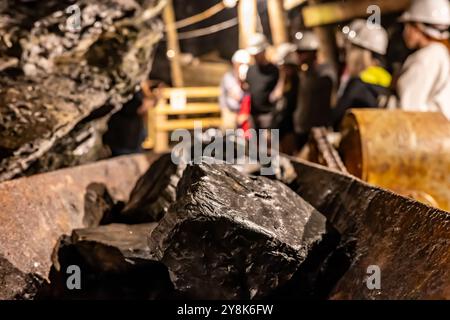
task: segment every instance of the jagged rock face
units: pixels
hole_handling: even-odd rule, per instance
[[[110,151],[103,145],[103,135],[107,129],[107,125],[108,116],[90,121],[85,120],[77,125],[65,136],[57,140],[53,146],[41,157],[32,163],[27,169],[15,177],[26,176],[30,176],[34,174],[48,172],[67,167],[72,167],[104,159],[110,156]]]
[[[21,300],[23,299],[26,300],[35,298],[41,285],[43,284],[44,280],[35,275],[29,274],[24,273],[15,267],[6,259],[0,254],[0,283],[1,287],[0,294],[0,300],[10,300],[14,299]]]
[[[10,179],[22,174],[39,159],[43,164],[46,153],[60,144],[66,145],[84,155],[96,145],[93,141],[96,132],[88,133],[96,125],[86,125],[69,139],[64,140],[86,117],[93,121],[107,117],[131,97],[137,84],[148,75],[155,46],[162,34],[162,27],[155,18],[162,8],[162,1],[107,0],[95,1],[80,0],[76,1],[39,1],[31,2],[7,1],[0,9],[0,29],[2,33],[0,51],[0,181]],[[75,30],[71,26],[73,19],[64,9],[75,3],[80,9],[80,28]],[[92,115],[106,104],[108,110],[97,117]],[[56,167],[78,163],[71,159],[60,163]],[[31,173],[45,171],[45,164],[40,171],[39,164]],[[87,137],[81,138],[83,132],[88,132]],[[96,159],[91,155],[88,160]],[[68,158],[74,154],[69,152]]]
[[[305,259],[311,246],[320,240],[325,232],[325,218],[311,206],[282,183],[262,177],[253,177],[242,174],[231,166],[224,164],[210,164],[204,163],[200,165],[188,165],[178,186],[177,193],[177,202],[172,206],[151,235],[149,241],[153,255],[169,268],[175,287],[191,297],[203,299],[236,299],[263,298],[275,289],[287,282]]]

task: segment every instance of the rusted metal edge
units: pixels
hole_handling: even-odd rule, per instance
[[[413,200],[365,183],[355,177],[330,170],[322,166],[291,158],[291,162],[297,174],[297,193],[323,213],[343,237],[342,242],[352,242],[355,247],[354,258],[350,266],[334,289],[331,298],[336,299],[450,299],[450,213],[434,208]],[[381,283],[380,290],[372,290],[367,287],[368,266],[376,266],[380,269]]]
[[[130,192],[138,178],[145,172],[151,162],[155,161],[156,155],[134,155],[116,158],[87,165],[57,171],[0,183],[0,246],[0,254],[22,272],[36,274],[46,279],[51,266],[51,253],[59,237],[64,234],[70,234],[72,230],[83,227],[84,206],[86,187],[93,182],[105,184],[113,197],[117,200],[127,200]]]

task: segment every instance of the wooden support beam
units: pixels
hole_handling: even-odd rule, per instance
[[[180,59],[180,51],[178,37],[175,22],[176,21],[175,16],[172,0],[167,0],[167,4],[163,12],[163,19],[165,24],[167,37],[167,57],[170,59],[171,67],[172,84],[176,87],[183,87],[184,83],[181,64]]]
[[[283,0],[267,0],[268,12],[273,44],[276,46],[289,41],[287,30],[286,19],[284,10],[283,5]]]
[[[238,6],[239,28],[239,47],[243,49],[247,47],[249,38],[256,33],[257,19],[257,0],[240,0]]]
[[[341,22],[360,17],[368,17],[372,12],[367,12],[369,7],[374,5],[380,8],[382,14],[396,12],[405,10],[410,5],[410,0],[398,0],[394,1],[388,0],[356,0],[344,2],[340,1],[329,3],[310,5],[302,9],[305,27],[312,27],[335,23]]]
[[[320,43],[319,58],[320,62],[324,62],[332,64],[337,72],[338,60],[338,51],[335,37],[332,30],[324,26],[325,27],[315,27],[314,30],[318,38]]]
[[[288,11],[289,10],[291,10],[300,5],[306,2],[308,0],[284,0],[284,9]]]
[[[336,40],[332,30],[325,26],[317,26],[313,28],[318,38],[320,43],[319,58],[320,62],[328,63],[332,65],[337,73],[338,69],[338,56]],[[308,2],[311,7],[315,6],[319,6],[320,0],[308,0]]]

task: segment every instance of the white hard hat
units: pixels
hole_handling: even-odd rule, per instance
[[[319,40],[314,32],[312,31],[306,30],[308,31],[297,32],[295,36],[297,40],[297,50],[302,51],[315,51],[319,49],[320,43],[319,45]]]
[[[416,22],[429,24],[433,25],[437,25],[450,26],[450,5],[448,0],[413,0],[413,1],[408,10],[401,16],[400,20],[403,22]]]
[[[282,43],[277,47],[276,52],[276,58],[275,60],[278,65],[291,64],[295,64],[295,59],[293,59],[292,54],[297,50],[297,46],[291,43]]]
[[[440,40],[444,40],[449,38],[450,34],[447,27],[443,27],[441,28],[429,25],[424,25],[426,24],[418,23],[418,28],[425,34],[435,39]]]
[[[222,1],[223,3],[226,8],[232,8],[236,7],[237,3],[237,0],[224,0]]]
[[[364,26],[360,28],[359,32],[356,33],[354,37],[348,37],[349,41],[354,44],[381,55],[386,55],[389,40],[387,31],[380,25],[376,24],[364,24]]]
[[[251,60],[251,56],[250,55],[246,50],[241,49],[237,51],[236,51],[233,56],[232,59],[232,63],[249,64]]]
[[[269,45],[267,39],[264,34],[258,33],[256,33],[250,37],[248,46],[247,50],[250,55],[256,55],[266,50]]]
[[[367,21],[363,19],[354,19],[350,24],[343,27],[342,32],[347,39],[354,38],[359,31],[367,24]]]

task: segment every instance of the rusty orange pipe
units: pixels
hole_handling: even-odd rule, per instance
[[[340,149],[345,164],[350,173],[372,184],[383,187],[445,210],[450,211],[450,123],[441,113],[426,113],[406,112],[398,110],[352,109],[345,117],[342,128],[343,138]]]

